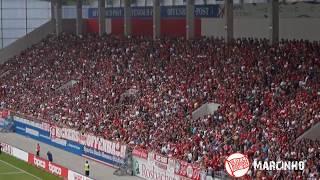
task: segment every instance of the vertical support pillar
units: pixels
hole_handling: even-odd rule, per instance
[[[131,9],[131,0],[125,0],[124,3],[124,36],[131,36]]]
[[[28,2],[29,1],[25,0],[25,27],[26,25],[25,29],[25,33],[27,36],[28,32]]]
[[[233,0],[224,0],[225,12],[225,22],[226,22],[225,26],[226,34],[226,42],[229,43],[231,42],[234,37],[234,33],[233,20]]]
[[[76,33],[78,36],[82,34],[82,28],[83,30],[82,25],[82,0],[77,0],[76,9],[77,9],[76,22]]]
[[[105,7],[105,0],[98,0],[98,6],[99,22],[99,35],[101,36],[106,33],[106,23],[105,14],[106,16]]]
[[[0,48],[1,50],[4,46],[3,37],[4,32],[3,34],[3,0],[0,0],[0,12],[1,16],[0,21],[1,25],[0,23],[1,27],[0,25],[1,33],[1,48]]]
[[[195,19],[194,12],[194,0],[187,0],[186,9],[186,36],[187,40],[193,39],[194,37],[194,23]]]
[[[56,35],[59,36],[61,34],[62,30],[62,0],[56,0],[55,5],[55,21],[56,31]]]
[[[51,0],[51,20],[54,21],[55,19],[55,8],[56,0]]]
[[[279,40],[279,0],[271,0],[270,11],[270,36],[269,41],[270,39],[270,44],[274,44],[278,42]]]
[[[160,0],[153,0],[153,39],[155,40],[160,37],[160,26],[161,22],[160,24],[161,19],[160,8]]]

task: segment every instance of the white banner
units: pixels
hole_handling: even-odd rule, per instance
[[[50,131],[50,124],[44,122],[40,122],[42,123],[32,121],[22,118],[21,118],[17,116],[13,116],[14,121],[18,121],[18,122],[26,124],[40,129],[48,132]]]
[[[170,180],[206,180],[206,173],[203,169],[202,171],[199,166],[180,160],[175,160],[177,159],[167,157],[153,152],[149,152],[146,156],[144,150],[138,149],[134,149],[133,154],[133,174],[144,179],[151,180],[163,180],[161,179]]]
[[[5,143],[1,143],[2,147],[3,147],[2,150],[4,152],[17,158],[22,160],[26,162],[28,162],[28,153],[24,152],[24,151],[10,145]]]
[[[89,134],[83,134],[78,131],[72,129],[64,128],[60,128],[56,126],[52,126],[48,129],[50,129],[50,136],[53,138],[59,138],[73,141],[91,148],[99,150],[104,152],[118,157],[125,158],[126,150],[126,145],[122,145],[118,142],[114,142]]]
[[[10,145],[5,143],[1,143],[2,147],[2,151],[8,154],[12,155],[13,153],[12,154],[13,150],[13,147]]]
[[[69,170],[68,173],[68,180],[94,180],[90,178],[89,178],[78,173],[71,170]]]
[[[13,147],[13,153],[12,155],[17,158],[26,162],[28,162],[28,153],[24,151],[17,148]]]
[[[31,128],[26,128],[25,132],[28,134],[38,137],[39,136],[39,132],[37,130],[29,129]]]
[[[149,153],[148,158],[147,160],[139,157],[133,156],[133,169],[134,175],[145,179],[152,180],[157,180],[161,179],[170,180],[180,180],[180,177],[175,175],[174,170],[174,162],[173,160],[163,156],[157,154]]]

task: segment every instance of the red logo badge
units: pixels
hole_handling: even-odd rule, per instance
[[[238,178],[239,177],[241,177],[247,174],[248,170],[249,172],[250,164],[249,159],[244,155],[240,153],[234,153],[229,156],[225,162],[225,168],[227,172],[230,176]]]

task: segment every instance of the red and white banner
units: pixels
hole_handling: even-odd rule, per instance
[[[163,180],[161,179],[170,180],[179,180],[179,178],[175,176],[175,175],[172,169],[171,173],[168,167],[167,169],[159,168],[158,166],[151,162],[147,160],[139,158],[133,158],[133,169],[134,175],[140,177],[144,179],[151,180]]]
[[[174,167],[175,163],[173,159],[170,159],[166,157],[159,154],[154,154],[153,152],[149,152],[146,159],[144,155],[140,155],[142,154],[140,150],[135,150],[135,152],[133,155],[133,171],[134,175],[145,179],[152,180],[166,179],[167,180],[180,180],[180,178],[174,174]]]
[[[3,146],[2,151],[17,158],[26,162],[28,161],[28,153],[25,152],[8,144],[4,143],[2,143],[1,142],[2,148]]]
[[[50,135],[51,139],[56,139],[56,130],[55,126],[50,126]]]
[[[187,162],[179,160],[176,160],[175,169],[175,174],[177,174],[177,175],[193,179],[194,180],[200,180],[200,176],[201,170],[199,167]]]
[[[47,160],[37,157],[30,153],[29,152],[28,163],[34,165],[36,165],[35,166],[43,169],[52,174],[63,177],[68,177],[68,169],[59,165],[52,163]]]
[[[84,134],[78,131],[72,129],[66,128],[62,128],[55,126],[50,126],[50,136],[53,138],[58,138],[72,141],[97,150],[116,156],[124,159],[126,155],[126,150],[127,146],[126,145],[122,145],[118,142],[113,142],[100,137],[95,136],[90,134]]]
[[[6,118],[10,115],[10,111],[6,110],[0,110],[0,118],[4,118],[5,119]]]
[[[161,155],[159,154],[154,154],[154,159],[157,163],[158,162],[165,164],[169,164],[168,163],[169,158]]]
[[[5,143],[1,143],[2,147],[2,151],[8,154],[13,155],[13,147],[10,145]]]
[[[133,171],[136,176],[149,180],[167,179],[170,180],[197,180],[204,179],[201,176],[201,171],[200,167],[184,161],[178,160],[164,156],[163,155],[150,152],[146,155],[144,155],[143,150],[139,149],[133,149]]]
[[[147,150],[135,148],[132,153],[133,156],[138,157],[143,159],[147,159],[148,157],[148,151]]]
[[[90,178],[85,176],[71,170],[69,170],[68,175],[68,180],[93,180]]]

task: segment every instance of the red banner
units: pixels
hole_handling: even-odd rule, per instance
[[[6,119],[10,114],[11,113],[7,110],[1,110],[0,113],[0,118],[2,118]]]
[[[192,163],[186,163],[188,162],[176,160],[175,169],[175,174],[185,177],[190,178],[194,180],[200,180],[200,175],[201,169],[197,166],[190,164]]]
[[[136,156],[140,158],[147,159],[148,157],[148,151],[147,150],[135,148],[132,153],[133,156]]]
[[[59,165],[52,163],[47,160],[37,157],[30,153],[29,154],[28,159],[28,163],[29,163],[37,167],[39,167],[43,169],[52,174],[57,175],[63,177],[68,177],[68,169]]]
[[[158,154],[154,154],[154,160],[161,163],[168,164],[168,157],[163,156]]]

